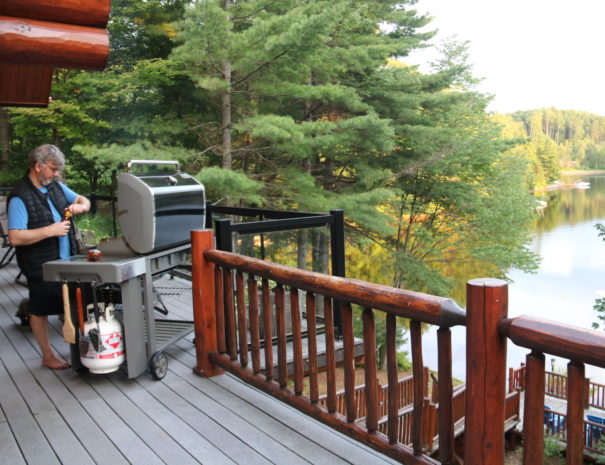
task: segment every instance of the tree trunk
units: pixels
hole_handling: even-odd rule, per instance
[[[306,270],[307,259],[308,247],[308,229],[299,229],[297,237],[297,267],[301,269]]]
[[[0,168],[3,172],[8,168],[10,145],[10,122],[8,113],[5,108],[0,106]]]
[[[309,241],[309,229],[299,229],[297,237],[297,267],[301,269],[307,269],[307,260]],[[308,158],[303,161],[303,168],[307,173],[311,173],[311,163]]]
[[[231,170],[232,168],[232,131],[231,108],[231,62],[227,59],[222,65],[223,78],[226,85],[226,90],[221,95],[222,126],[223,134],[223,168]],[[223,8],[227,11],[231,4],[231,0],[223,0]]]
[[[328,265],[329,259],[328,240],[327,235],[324,231],[320,230],[315,230],[314,233],[315,238],[314,242],[313,255],[313,271],[325,274],[329,273],[328,272]]]

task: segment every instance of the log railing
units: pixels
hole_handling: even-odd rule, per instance
[[[402,408],[407,406],[413,403],[414,385],[414,376],[411,375],[398,380],[397,393],[398,405]],[[356,420],[366,417],[366,392],[365,385],[355,386],[354,393],[357,417]],[[379,418],[388,416],[388,392],[389,384],[379,386],[378,396],[379,412]],[[341,390],[336,393],[336,411],[342,414],[346,414],[346,390]],[[425,367],[423,371],[424,397],[428,396],[428,368]],[[327,407],[328,403],[328,396],[326,394],[319,396],[319,401],[323,406]]]
[[[525,317],[507,319],[508,296],[507,285],[503,280],[478,279],[467,282],[467,308],[466,312],[449,299],[348,279],[319,274],[212,249],[212,231],[192,231],[193,290],[197,364],[194,371],[208,377],[225,369],[262,390],[346,434],[406,464],[435,464],[435,460],[423,455],[428,447],[424,436],[432,420],[425,412],[421,324],[437,325],[439,412],[437,416],[440,464],[454,464],[454,405],[453,401],[451,326],[466,325],[466,382],[464,462],[475,465],[502,465],[504,458],[504,427],[506,416],[506,338],[533,351],[528,355],[524,420],[525,448],[525,464],[541,463],[544,431],[544,352],[570,359],[569,369],[567,427],[568,463],[581,464],[583,445],[582,393],[584,389],[584,363],[605,367],[605,335],[598,333]],[[414,393],[411,410],[410,447],[398,441],[401,422],[398,389],[396,333],[398,317],[409,319]],[[386,432],[380,433],[379,385],[376,374],[376,317],[386,319],[386,350],[388,377],[388,411]],[[363,328],[366,415],[363,421],[356,421],[353,318],[354,308],[361,313]],[[335,350],[336,338],[333,321],[333,303],[338,301],[342,310],[344,366],[345,414],[337,412],[337,398]],[[323,296],[327,382],[327,405],[319,403],[317,336],[315,320],[317,296]],[[292,352],[294,375],[288,380],[287,342],[284,320],[286,287],[289,291],[293,325]],[[273,312],[277,329],[277,348],[268,345],[261,351],[259,323],[262,318],[268,335]],[[303,293],[309,347],[303,352],[300,321],[302,313],[299,303],[299,293]],[[308,374],[307,386],[304,381],[305,369]],[[274,296],[274,305],[269,301],[271,292]]]
[[[423,442],[423,432],[429,426],[424,410],[424,386],[421,324],[439,325],[438,350],[441,355],[439,363],[439,401],[444,413],[439,415],[440,459],[442,463],[454,463],[451,368],[452,364],[450,326],[466,323],[466,313],[449,299],[301,270],[213,249],[211,231],[192,231],[193,292],[195,316],[197,363],[194,371],[203,375],[211,375],[221,370],[227,370],[260,389],[337,429],[404,463],[415,464],[435,464],[434,460],[422,454],[428,445]],[[410,447],[399,442],[399,400],[396,333],[398,317],[409,319],[413,371],[412,438]],[[380,416],[379,395],[376,368],[376,317],[386,319],[386,350],[388,381],[387,396],[388,408],[386,436],[378,432]],[[363,328],[366,415],[363,421],[355,422],[358,415],[355,399],[355,373],[353,321],[354,308],[361,313]],[[321,296],[325,325],[324,337],[326,349],[327,407],[319,402],[316,314],[316,296]],[[342,337],[345,399],[345,414],[337,412],[336,351],[337,334],[334,329],[333,314],[334,302],[339,302],[342,313]],[[261,350],[259,322],[264,321],[266,333],[272,325],[272,313],[277,327],[277,346],[268,344]],[[287,344],[285,326],[286,288],[289,292],[292,317],[292,342]],[[303,312],[308,334],[308,348],[303,349],[300,324]],[[293,377],[288,380],[287,351],[292,349]],[[300,293],[304,293],[304,313],[299,302]],[[481,305],[477,313],[485,314]],[[270,294],[275,294],[272,307]],[[476,287],[484,289],[483,282]],[[305,385],[305,368],[308,374]]]
[[[545,394],[556,398],[567,399],[568,395],[568,377],[562,374],[545,371]],[[593,407],[605,410],[605,385],[592,382],[588,379],[585,379],[584,402],[584,408]],[[525,367],[524,365],[518,369],[509,368],[509,391],[515,389],[525,390]]]
[[[590,382],[588,389],[588,403],[590,406],[602,409],[605,409],[605,385],[597,383]]]
[[[567,398],[567,410],[565,419],[567,448],[566,453],[567,464],[582,464],[585,442],[585,431],[584,412],[586,393],[585,364],[605,368],[605,335],[599,332],[582,329],[546,320],[525,316],[502,320],[498,326],[499,332],[512,340],[516,345],[530,349],[531,353],[527,355],[525,371],[524,430],[524,464],[540,463],[542,459],[544,431],[544,398],[546,386],[546,379],[544,366],[545,354],[557,356],[570,360],[567,366],[568,373],[566,386]]]

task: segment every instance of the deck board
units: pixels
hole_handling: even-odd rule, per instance
[[[16,441],[8,423],[4,422],[0,422],[0,457],[2,457],[4,463],[16,465],[20,465],[26,463],[20,451]]]
[[[0,405],[5,415],[16,442],[26,462],[31,463],[53,464],[60,463],[49,443],[47,441],[34,416],[30,411],[26,403],[4,365],[0,365]],[[13,448],[9,443],[7,449]],[[0,349],[2,353],[5,351]],[[0,447],[4,448],[4,444]]]
[[[71,370],[55,371],[42,367],[38,347],[29,328],[21,328],[19,319],[14,316],[18,304],[27,294],[27,288],[14,283],[18,269],[12,263],[0,270],[0,455],[2,463],[19,464],[100,463],[123,464],[170,464],[201,463],[211,465],[244,464],[248,465],[328,463],[333,464],[392,464],[396,462],[354,441],[227,374],[208,379],[196,376],[192,371],[195,361],[195,353],[191,335],[168,348],[169,370],[163,381],[155,381],[147,372],[132,380],[122,372],[105,375],[81,375]],[[191,319],[190,294],[179,290],[180,294],[163,296],[170,311],[168,318]],[[49,317],[49,334],[52,347],[65,358],[69,359],[69,346],[63,342],[59,318]],[[170,285],[183,286],[176,278]]]

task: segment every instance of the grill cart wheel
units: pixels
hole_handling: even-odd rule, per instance
[[[149,364],[149,368],[153,378],[156,380],[160,380],[164,378],[167,372],[168,366],[168,359],[166,355],[163,351],[158,351],[153,354],[150,360]]]

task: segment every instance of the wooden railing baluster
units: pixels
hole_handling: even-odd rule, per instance
[[[337,411],[336,384],[336,371],[335,348],[335,334],[332,301],[329,297],[324,297],[325,338],[326,348],[326,368],[327,390],[327,407],[329,412],[333,413]]]
[[[317,332],[316,307],[315,294],[308,292],[306,294],[306,313],[308,336],[308,362],[310,399],[312,403],[317,403],[319,400],[317,348]]]
[[[567,429],[567,442],[566,457],[568,465],[583,465],[584,429],[584,387],[585,371],[584,364],[572,361],[567,364],[568,370],[568,378],[567,418],[568,422]]]
[[[345,390],[346,416],[348,422],[353,422],[357,417],[355,398],[355,370],[354,347],[353,318],[353,311],[350,302],[341,306],[342,317],[343,345],[343,360],[345,384]]]
[[[452,465],[455,463],[454,444],[454,417],[452,397],[453,393],[452,372],[452,362],[451,333],[450,329],[446,327],[442,327],[437,331],[438,341],[438,396],[439,410],[438,423],[439,445],[439,458],[443,465]]]
[[[399,410],[402,405],[400,393],[404,391],[398,382],[398,375],[396,337],[397,328],[395,316],[389,313],[386,317],[386,343],[387,347],[386,352],[387,359],[388,389],[388,395],[387,399],[388,405],[388,436],[390,444],[395,444],[399,438]]]
[[[259,305],[258,296],[258,285],[254,275],[250,274],[249,273],[247,283],[249,307],[249,318],[250,326],[251,348],[253,373],[259,373],[261,369],[260,354],[260,333],[259,318],[258,303]]]
[[[365,394],[366,412],[366,427],[369,432],[375,432],[378,427],[378,388],[377,375],[376,352],[376,332],[374,315],[373,310],[369,308],[365,308],[362,315],[363,327],[364,349]]]
[[[422,348],[421,323],[415,320],[410,322],[411,349],[412,353],[412,365],[414,377],[413,383],[414,387],[413,415],[412,432],[412,446],[415,455],[421,455],[423,448],[424,414],[424,384],[422,375],[424,367],[423,363]]]
[[[285,310],[285,292],[283,286],[279,282],[275,289],[276,324],[277,331],[278,351],[278,381],[281,388],[287,387],[288,376],[287,361],[287,342],[286,333]]]
[[[247,323],[244,294],[245,294],[243,274],[241,271],[237,271],[236,276],[236,298],[237,316],[238,338],[239,344],[240,364],[244,367],[246,367],[248,363],[248,327]]]
[[[293,349],[294,363],[294,391],[296,395],[302,395],[304,387],[304,371],[302,345],[301,318],[299,304],[299,293],[297,288],[290,288],[290,304],[292,324]]]
[[[272,334],[272,317],[271,319],[270,290],[268,280],[263,277],[261,286],[262,302],[262,312],[264,331],[265,370],[265,375],[268,381],[272,381],[274,374],[274,370]]]
[[[526,388],[525,392],[523,434],[525,446],[523,452],[523,464],[530,465],[543,462],[544,430],[544,394],[545,386],[544,363],[544,355],[538,352],[532,352],[526,356],[525,382]]]
[[[227,353],[225,315],[224,285],[223,280],[223,269],[216,265],[214,272],[215,284],[215,310],[217,326],[217,340],[219,353]]]
[[[227,328],[227,350],[232,361],[237,360],[237,340],[236,321],[234,311],[233,276],[230,269],[224,267],[223,272],[224,293],[225,305],[225,316]]]

